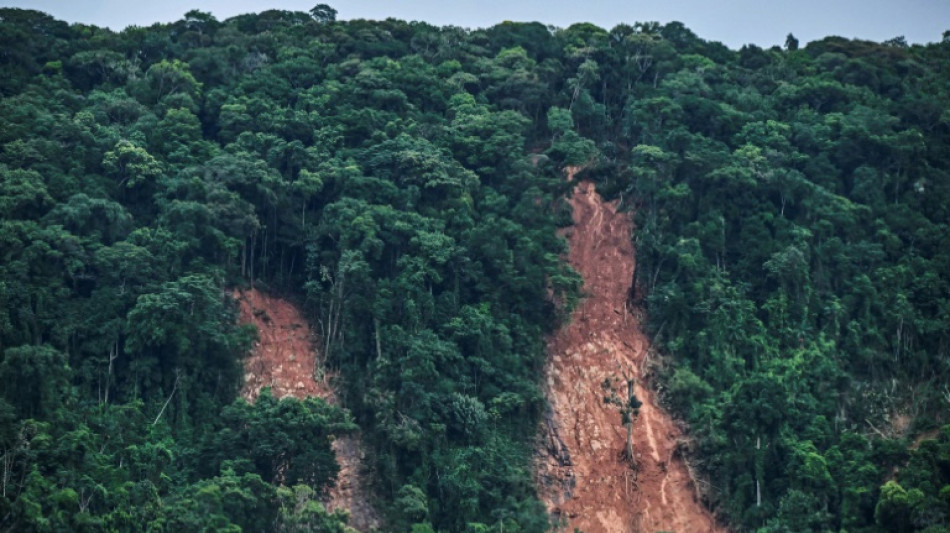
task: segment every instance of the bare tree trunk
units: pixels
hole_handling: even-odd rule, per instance
[[[266,257],[267,251],[268,235],[266,226],[264,226],[263,230],[262,247],[260,259],[262,264],[261,271],[261,277],[266,279],[266,263],[267,265]]]
[[[257,236],[257,232],[255,231],[251,238],[251,247],[249,253],[250,262],[249,265],[250,280],[250,284],[253,289],[254,286],[254,280],[255,276],[254,267],[255,260],[254,259],[254,254],[256,246]]]
[[[2,487],[2,496],[6,498],[7,492],[7,482],[9,475],[9,471],[12,465],[11,451],[5,450],[4,449],[3,460]]]
[[[896,330],[896,340],[895,344],[894,357],[895,361],[899,361],[901,349],[903,328],[904,320],[903,316],[902,316]]]
[[[760,481],[758,477],[758,472],[756,472],[756,506],[761,508],[761,490]],[[761,438],[757,436],[756,444],[756,448],[757,452],[761,449]]]
[[[176,368],[176,378],[174,383],[172,392],[171,393],[153,422],[152,426],[156,425],[162,416],[177,390],[180,378],[180,370]]]
[[[108,405],[114,366],[114,362],[118,356],[118,339],[116,339],[113,344],[110,350],[108,368],[107,379],[104,397],[104,403]]]
[[[381,360],[382,356],[381,348],[380,327],[380,322],[378,318],[374,317],[375,337],[376,342],[377,360]]]
[[[342,313],[345,284],[345,276],[342,268],[338,262],[336,278],[329,274],[324,274],[328,277],[331,284],[325,320],[321,320],[322,327],[324,335],[324,356],[328,359],[335,349],[337,342],[341,340],[341,333]]]

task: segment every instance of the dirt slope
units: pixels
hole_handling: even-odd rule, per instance
[[[657,406],[653,393],[642,379],[649,346],[639,324],[640,311],[627,305],[636,259],[631,241],[632,221],[626,213],[617,213],[615,205],[604,203],[591,182],[579,182],[572,198],[575,225],[568,230],[571,265],[583,276],[585,297],[566,326],[549,340],[545,390],[551,408],[545,417],[538,457],[537,475],[540,495],[551,513],[562,520],[566,532],[578,528],[587,533],[611,533],[672,531],[686,533],[724,531],[717,526],[713,516],[699,503],[686,465],[676,450],[683,436],[668,414]],[[623,458],[627,435],[618,406],[603,402],[612,388],[625,400],[628,378],[636,379],[635,394],[643,404],[633,425],[635,468]]]
[[[266,295],[255,289],[235,292],[233,296],[240,302],[240,322],[256,325],[259,333],[259,338],[245,364],[245,383],[240,395],[252,403],[264,387],[270,386],[275,397],[280,398],[291,396],[297,398],[313,396],[320,397],[332,404],[339,404],[335,392],[329,385],[322,361],[317,361],[318,354],[316,337],[296,307],[285,300]],[[359,441],[354,435],[337,438],[333,445],[341,469],[335,486],[331,488],[326,504],[329,510],[341,508],[351,512],[350,525],[360,531],[369,531],[379,527],[380,521],[377,513],[371,506],[361,465],[362,453]],[[320,381],[313,378],[315,367],[323,377]]]

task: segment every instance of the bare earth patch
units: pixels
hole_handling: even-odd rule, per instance
[[[331,386],[323,362],[318,359],[317,338],[297,307],[285,300],[266,295],[255,289],[233,292],[240,305],[240,322],[257,326],[259,337],[245,363],[245,382],[240,395],[250,402],[255,401],[263,387],[270,387],[275,398],[293,397],[300,399],[307,397],[319,397],[334,405],[339,404],[336,394]],[[363,455],[358,436],[344,436],[334,440],[333,447],[341,469],[335,484],[330,490],[325,504],[329,510],[344,509],[350,513],[349,525],[360,531],[372,531],[380,526],[380,517],[370,503],[365,475],[361,467]]]
[[[643,373],[650,346],[640,326],[641,311],[628,303],[636,260],[631,240],[633,225],[629,214],[617,212],[614,204],[604,202],[590,181],[577,184],[571,201],[575,225],[567,230],[570,245],[569,262],[584,278],[584,298],[569,322],[549,340],[544,389],[551,409],[545,416],[537,457],[537,481],[540,494],[550,513],[559,519],[566,532],[578,528],[587,533],[610,533],[671,531],[689,533],[725,531],[717,525],[714,517],[700,502],[686,463],[680,455],[684,436],[669,415],[659,407]],[[642,404],[633,426],[634,462],[625,458],[626,432],[618,406],[604,401],[610,390],[616,390],[625,401],[628,378],[635,381],[634,392]]]

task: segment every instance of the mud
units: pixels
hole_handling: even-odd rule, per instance
[[[275,398],[293,397],[300,399],[307,397],[319,397],[334,405],[339,405],[338,397],[330,384],[332,376],[319,356],[318,339],[296,306],[285,300],[266,295],[255,289],[233,292],[240,305],[240,322],[256,326],[259,337],[245,363],[245,378],[241,396],[250,402],[255,401],[263,387],[270,387]],[[357,436],[343,436],[336,439],[332,445],[341,469],[336,482],[330,489],[324,502],[329,510],[344,509],[350,513],[349,526],[364,532],[376,529],[380,524],[379,515],[370,503],[366,474],[362,467],[363,452]]]
[[[629,214],[617,212],[614,204],[604,202],[589,181],[577,183],[571,200],[575,225],[566,231],[570,244],[569,263],[584,277],[584,297],[569,322],[549,340],[544,388],[550,408],[544,419],[537,454],[537,480],[539,492],[551,515],[560,521],[559,530],[573,531],[575,527],[587,533],[612,533],[669,531],[694,533],[723,531],[699,500],[688,467],[681,454],[687,442],[672,418],[658,405],[645,372],[650,346],[640,327],[642,311],[629,303],[636,258],[631,240],[633,225]],[[635,381],[634,392],[642,404],[633,425],[633,461],[625,455],[627,433],[619,406],[604,401],[605,395],[627,400],[627,380]]]

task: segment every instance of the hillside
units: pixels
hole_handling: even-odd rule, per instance
[[[616,205],[605,203],[588,180],[576,184],[571,199],[574,223],[567,231],[570,249],[569,262],[582,276],[584,301],[575,309],[570,322],[557,331],[548,344],[549,359],[544,390],[550,406],[545,416],[539,467],[539,494],[551,512],[570,532],[575,528],[588,533],[614,533],[648,531],[719,532],[715,519],[699,500],[700,491],[690,473],[680,429],[660,405],[655,394],[649,387],[649,342],[638,325],[644,313],[630,301],[635,260],[631,240],[632,224],[628,213],[616,212]],[[629,410],[631,390],[640,405]],[[626,443],[628,421],[631,426],[629,450]]]
[[[302,400],[308,397],[318,397],[332,404],[339,404],[337,394],[331,384],[334,377],[328,373],[311,327],[298,308],[287,300],[265,294],[253,288],[246,291],[238,291],[234,295],[240,306],[240,323],[253,325],[258,332],[258,339],[244,363],[245,375],[240,396],[252,403],[266,387],[276,398],[291,397]],[[324,500],[326,508],[331,511],[339,509],[349,514],[348,524],[358,531],[368,531],[379,526],[379,518],[367,488],[369,480],[362,458],[362,444],[355,435],[341,435],[334,438],[331,445],[340,469]]]
[[[193,10],[176,22],[116,31],[59,21],[36,11],[0,8],[0,514],[0,531],[342,531],[371,524],[324,507],[353,469],[337,456],[341,444],[359,438],[366,497],[383,532],[542,532],[558,527],[756,531],[942,531],[950,527],[950,357],[950,42],[910,47],[901,38],[879,43],[831,37],[801,45],[790,34],[785,47],[728,49],[675,22],[550,28],[538,23],[510,23],[473,30],[392,19],[336,21],[334,9],[321,4],[309,13],[272,10],[221,20]],[[274,330],[234,295],[252,289],[298,303],[286,330]],[[319,345],[320,367],[301,357]],[[578,166],[585,170],[571,183],[563,175]]]

